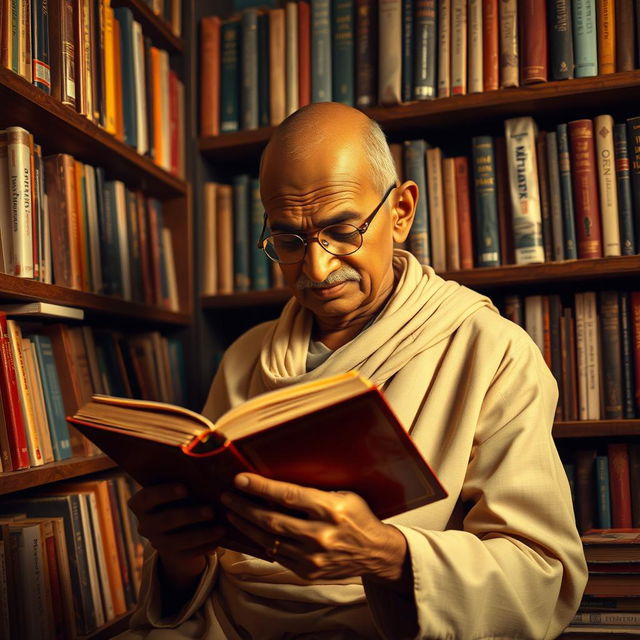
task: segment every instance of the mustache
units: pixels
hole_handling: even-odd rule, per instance
[[[310,279],[303,272],[296,281],[296,288],[301,290],[308,288],[324,288],[341,284],[344,282],[350,281],[361,282],[361,275],[353,268],[345,265],[333,272],[324,280],[320,282],[316,282]]]

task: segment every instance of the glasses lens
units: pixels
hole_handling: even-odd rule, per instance
[[[294,234],[279,234],[267,237],[264,244],[264,249],[269,258],[277,262],[284,263],[296,263],[303,259],[305,251],[305,246],[303,240],[298,236]]]
[[[347,255],[352,253],[359,249],[362,244],[362,235],[358,229],[354,226],[349,224],[338,224],[325,227],[318,235],[319,241],[325,250],[335,255]]]

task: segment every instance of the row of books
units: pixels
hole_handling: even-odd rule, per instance
[[[0,269],[5,273],[81,290],[111,295],[177,310],[179,306],[171,231],[164,225],[161,202],[129,189],[120,180],[107,180],[104,169],[79,162],[67,153],[42,157],[42,151],[27,131],[18,126],[0,131]]]
[[[3,502],[0,518],[0,637],[30,640],[52,640],[78,637],[88,634],[131,609],[135,605],[141,577],[142,555],[142,541],[137,531],[137,524],[126,503],[136,489],[129,479],[121,474],[92,480],[66,482],[39,494]]]
[[[150,38],[144,37],[141,25],[128,7],[111,8],[111,0],[0,0],[3,19],[0,28],[0,64],[19,74],[39,88],[85,116],[143,154],[148,154],[159,166],[183,178],[185,167],[184,142],[184,87],[176,72],[170,68],[168,51],[152,46]]]
[[[580,420],[619,419],[640,417],[640,292],[599,291],[601,292],[581,292],[563,297],[558,294],[524,296],[507,296],[504,301],[504,315],[524,328],[539,347],[558,384],[560,395],[555,419],[569,421]]]
[[[564,457],[564,465],[572,492],[578,529],[583,532],[595,528],[623,528],[640,527],[640,443],[610,442],[599,448],[581,448]]]
[[[628,637],[637,636],[640,629],[640,529],[592,529],[581,535],[589,572],[587,586],[579,609],[572,623],[564,632],[568,635],[574,634],[583,636],[588,633],[593,637]]]
[[[391,145],[400,175],[417,183],[422,196],[418,201],[416,215],[408,240],[408,247],[423,264],[432,264],[437,272],[480,267],[636,254],[640,249],[640,156],[640,118],[634,117],[616,125],[608,114],[592,119],[581,119],[558,125],[555,131],[538,131],[536,124],[530,116],[505,120],[505,137],[474,136],[471,141],[471,157],[460,156],[448,157],[439,147],[433,147],[423,140],[411,140]]]
[[[7,472],[36,466],[77,456],[93,455],[99,451],[66,422],[66,416],[71,415],[95,393],[185,404],[184,355],[180,341],[153,332],[125,335],[115,330],[95,329],[85,325],[70,326],[62,323],[29,325],[18,322],[0,310],[0,396],[3,400],[0,415],[0,470]],[[10,315],[22,313],[24,307],[7,311]]]
[[[226,294],[251,290],[262,290],[284,286],[280,268],[268,259],[265,253],[257,246],[264,219],[264,211],[261,200],[258,179],[247,174],[234,176],[232,185],[209,182],[204,184],[204,210],[202,260],[203,270],[202,291],[204,295]]]
[[[170,27],[172,32],[176,37],[180,37],[182,30],[182,0],[145,0],[146,3],[155,14],[163,19]]]
[[[201,25],[201,135],[275,125],[298,108],[311,102],[334,101],[360,107],[366,107],[495,90],[502,88],[630,70],[637,66],[636,38],[633,0],[561,0],[550,2],[543,0],[376,0],[289,0],[283,7],[261,11],[252,7],[223,21],[215,15],[203,18]]]

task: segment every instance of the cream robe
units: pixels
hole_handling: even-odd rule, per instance
[[[407,539],[413,573],[415,606],[379,587],[366,587],[357,578],[330,583],[305,581],[281,566],[222,548],[212,557],[192,599],[174,619],[161,619],[154,553],[146,560],[140,606],[132,619],[132,630],[121,638],[277,639],[282,638],[402,638],[401,621],[417,615],[419,638],[450,639],[526,638],[536,640],[556,637],[575,614],[586,580],[586,566],[575,526],[568,484],[551,435],[558,388],[535,344],[521,328],[499,316],[487,298],[440,277],[405,252],[396,251],[393,265],[399,285],[376,321],[312,372],[304,373],[312,316],[291,299],[279,319],[250,329],[227,350],[203,412],[212,418],[265,390],[356,368],[384,388],[385,396],[448,491],[449,498],[388,519]]]

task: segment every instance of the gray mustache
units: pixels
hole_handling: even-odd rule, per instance
[[[300,275],[296,283],[297,289],[316,288],[324,288],[337,285],[349,281],[354,281],[359,282],[361,278],[360,274],[354,269],[350,267],[343,267],[333,272],[324,280],[320,282],[316,282],[310,279],[304,273]]]

